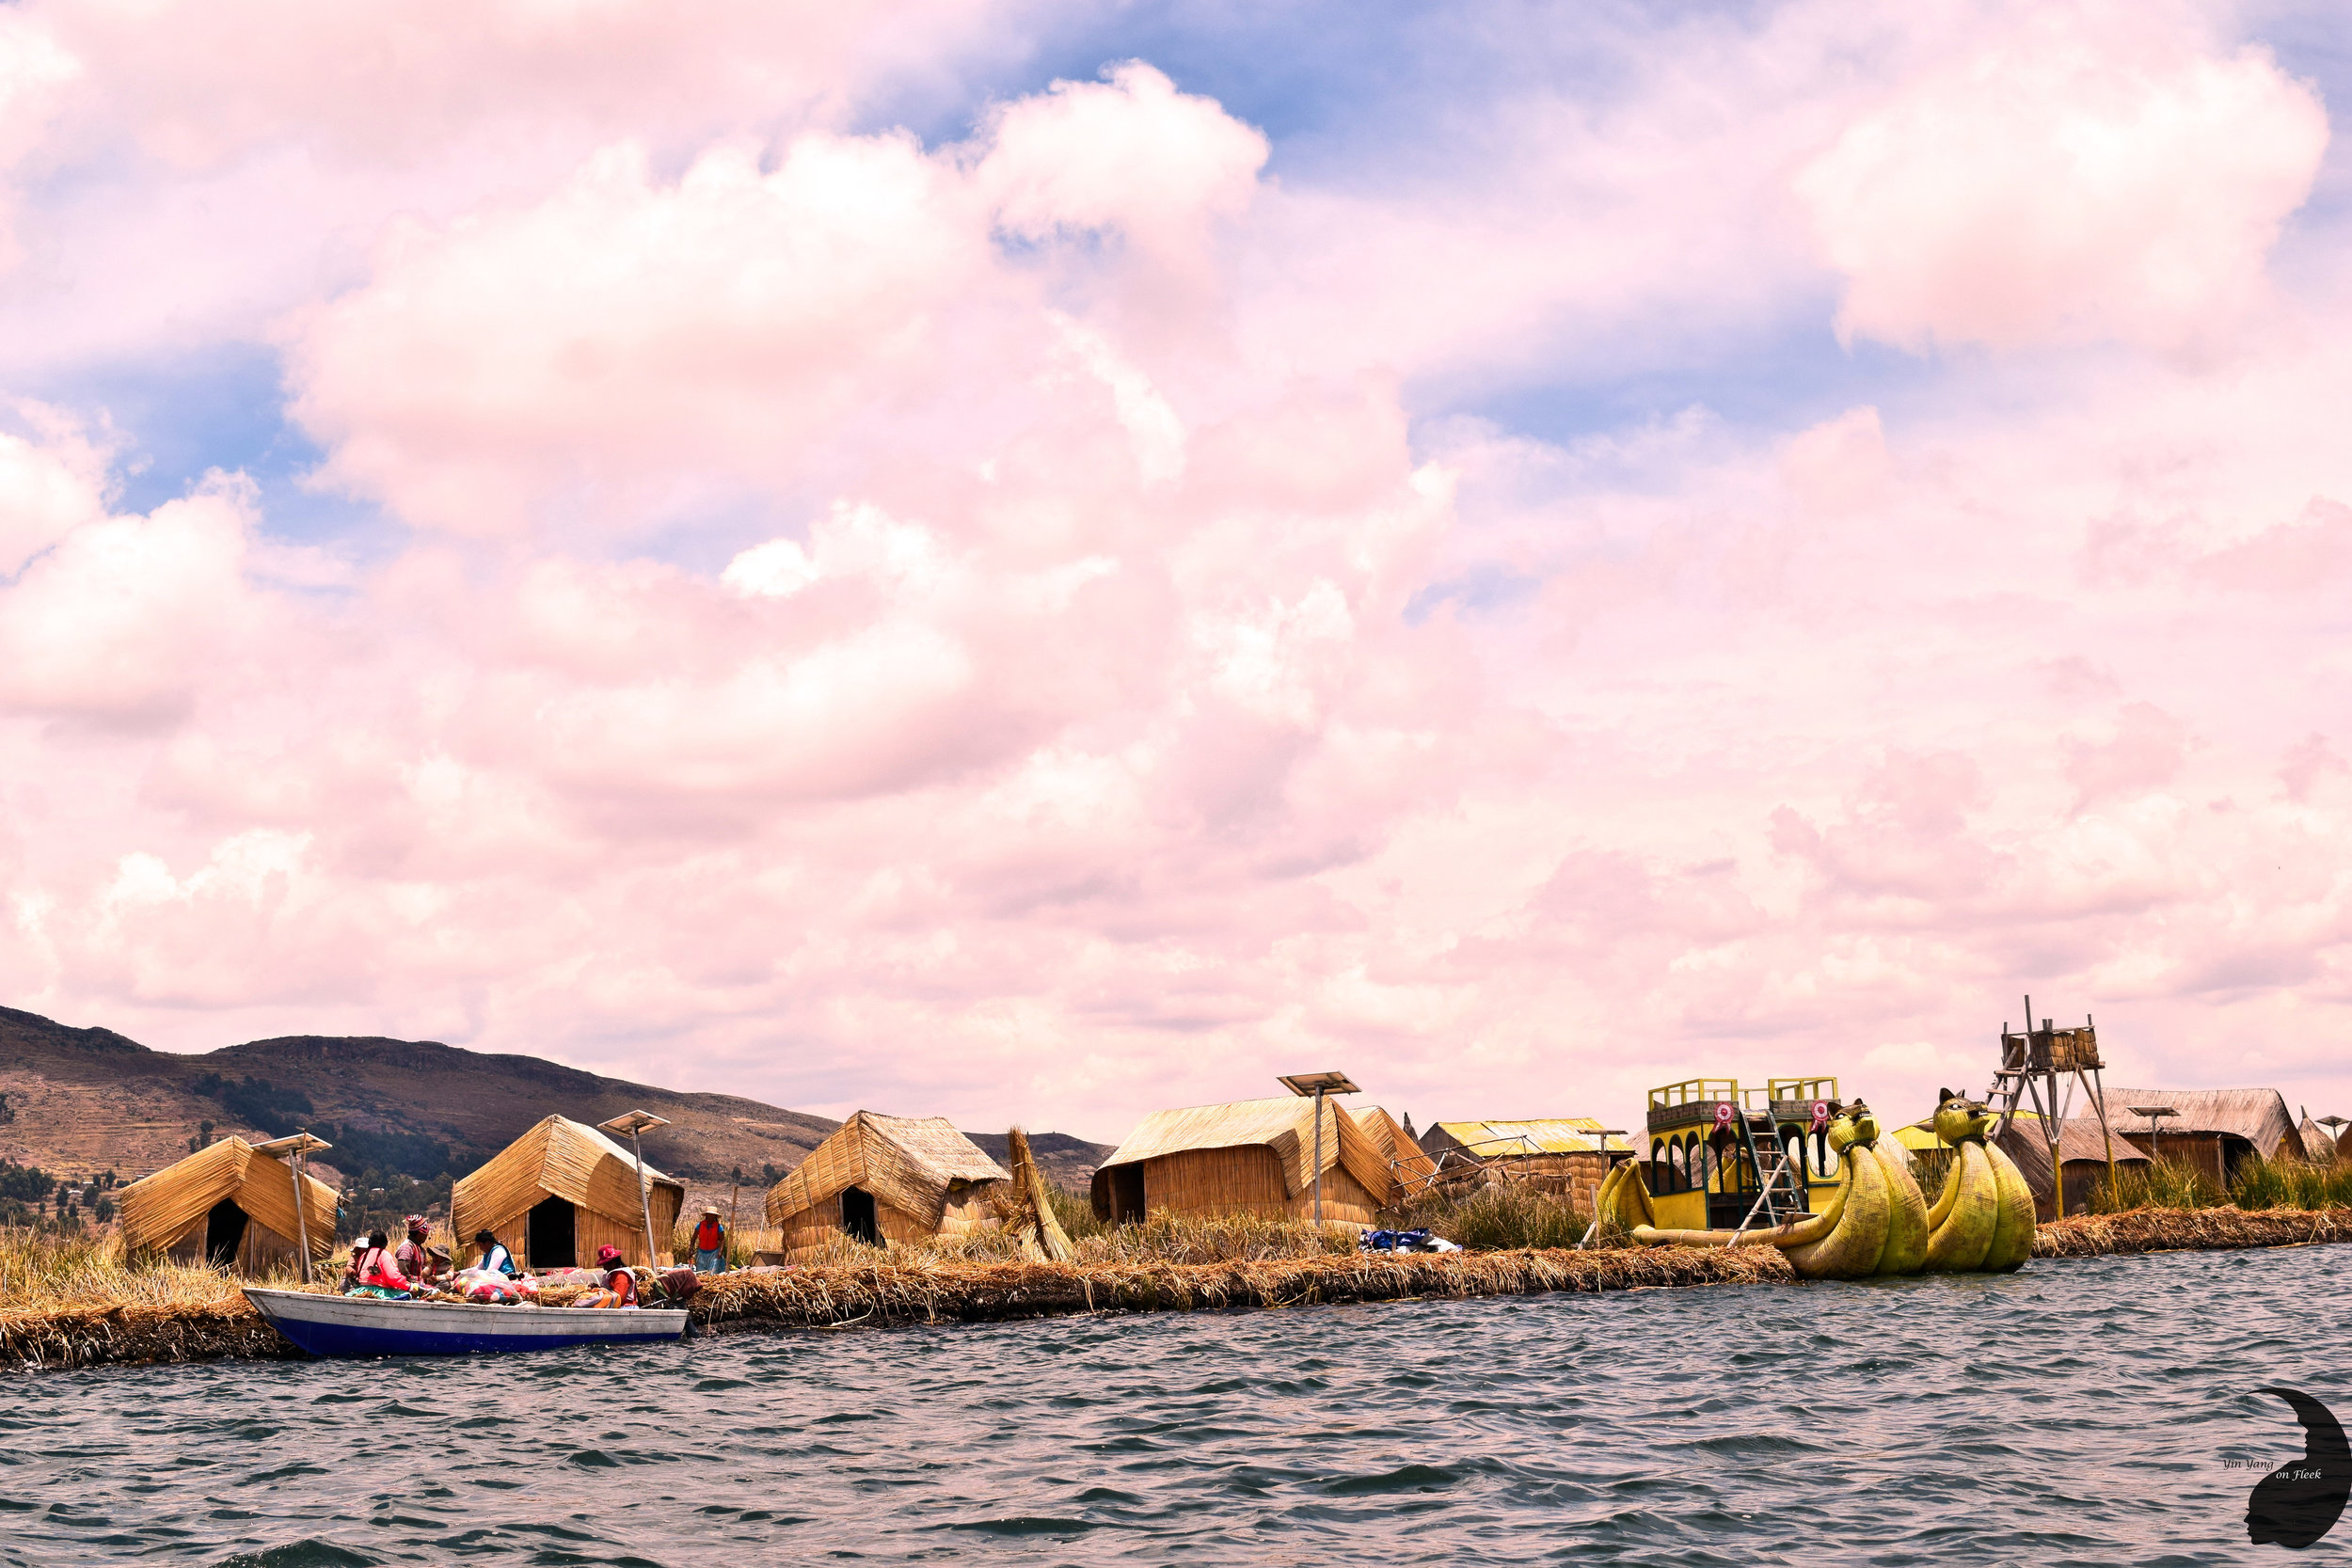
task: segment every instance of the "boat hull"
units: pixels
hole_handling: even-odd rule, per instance
[[[310,1354],[329,1357],[521,1353],[588,1344],[638,1344],[678,1341],[685,1332],[688,1315],[683,1308],[624,1310],[579,1309],[530,1306],[410,1302],[249,1288],[244,1293],[280,1334]]]

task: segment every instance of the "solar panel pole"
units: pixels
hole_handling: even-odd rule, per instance
[[[669,1125],[667,1120],[641,1110],[634,1110],[598,1125],[598,1131],[615,1132],[626,1132],[631,1138],[631,1150],[637,1173],[646,1252],[646,1268],[659,1266],[650,1214],[649,1186],[643,1159],[640,1136],[643,1131]]]
[[[289,1162],[297,1224],[296,1248],[300,1261],[301,1279],[306,1285],[311,1282],[310,1258],[303,1190],[303,1151],[298,1148]]]
[[[1314,1098],[1315,1139],[1314,1144],[1313,1211],[1315,1224],[1320,1227],[1323,1218],[1322,1187],[1322,1159],[1323,1138],[1322,1112],[1324,1101],[1324,1089],[1317,1087]]]
[[[641,1212],[646,1246],[646,1266],[650,1269],[659,1266],[650,1217],[649,1190],[644,1172],[639,1131],[632,1129],[630,1135],[641,1199]]]

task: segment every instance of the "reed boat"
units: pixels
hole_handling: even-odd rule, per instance
[[[583,1309],[534,1306],[403,1301],[247,1287],[243,1292],[272,1326],[304,1352],[322,1357],[515,1353],[588,1344],[633,1344],[677,1341],[684,1336],[689,1314],[685,1308]]]

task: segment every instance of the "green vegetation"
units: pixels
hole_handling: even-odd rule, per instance
[[[2323,1165],[2290,1161],[2267,1162],[2257,1159],[2245,1162],[2233,1176],[2231,1186],[2232,1200],[2241,1209],[2259,1210],[2280,1208],[2307,1210],[2352,1208],[2352,1164],[2337,1163]]]
[[[369,1167],[348,1182],[339,1196],[338,1235],[354,1238],[380,1228],[396,1241],[404,1234],[403,1222],[407,1213],[432,1213],[437,1206],[445,1216],[449,1211],[453,1180],[446,1172],[422,1180],[398,1172]]]
[[[1425,1228],[1466,1248],[1476,1250],[1575,1247],[1589,1228],[1591,1216],[1578,1210],[1571,1196],[1544,1193],[1520,1182],[1488,1186],[1433,1188],[1383,1217],[1387,1225],[1399,1229]]]
[[[2313,1211],[2352,1207],[2352,1164],[2313,1164],[2295,1160],[2267,1161],[2256,1156],[2240,1161],[2226,1189],[2217,1185],[2209,1172],[2186,1162],[2170,1159],[2122,1167],[2114,1192],[2104,1180],[2094,1184],[2087,1199],[2090,1212],[2104,1214],[2141,1209],[2195,1210],[2231,1206],[2249,1211],[2285,1209]]]

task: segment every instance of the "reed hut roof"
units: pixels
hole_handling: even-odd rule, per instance
[[[2244,1138],[2266,1159],[2278,1158],[2282,1149],[2291,1157],[2303,1158],[2306,1150],[2281,1094],[2274,1088],[2180,1090],[2130,1088],[2108,1085],[2105,1091],[2108,1125],[2118,1132],[2146,1133],[2150,1118],[2132,1115],[2129,1106],[2169,1105],[2179,1115],[2160,1119],[2159,1133],[2220,1133]]]
[[[2297,1128],[2297,1134],[2302,1144],[2306,1157],[2314,1164],[2326,1164],[2336,1156],[2338,1141],[2330,1132],[2312,1118],[2306,1110]]]
[[[1285,1097],[1152,1112],[1097,1170],[1189,1151],[1262,1147],[1272,1149],[1281,1169],[1286,1196],[1294,1198],[1312,1187],[1315,1177],[1316,1101],[1309,1097]],[[1323,1101],[1322,1169],[1343,1168],[1376,1197],[1390,1194],[1393,1180],[1387,1154],[1375,1137],[1333,1098]]]
[[[853,1186],[869,1193],[898,1212],[934,1228],[941,1223],[953,1184],[1011,1180],[1009,1174],[944,1118],[896,1118],[860,1110],[771,1190],[765,1205],[770,1224],[779,1224]]]
[[[223,1199],[232,1199],[246,1214],[291,1243],[302,1227],[297,1221],[293,1170],[285,1162],[258,1152],[243,1139],[230,1135],[122,1189],[119,1201],[121,1232],[126,1249],[170,1245],[195,1227]],[[312,1257],[325,1257],[333,1249],[338,1194],[324,1182],[304,1175],[303,1202]]]
[[[1352,1115],[1380,1148],[1396,1177],[1408,1180],[1424,1180],[1436,1175],[1437,1162],[1423,1151],[1408,1129],[1379,1106],[1353,1110]]]
[[[1440,1132],[1472,1155],[1481,1158],[1517,1154],[1601,1152],[1603,1123],[1594,1117],[1552,1117],[1503,1120],[1448,1121],[1432,1124],[1431,1132]]]
[[[482,1227],[497,1228],[548,1196],[558,1196],[594,1213],[636,1224],[642,1219],[636,1164],[630,1152],[592,1127],[551,1114],[530,1129],[484,1164],[454,1184],[452,1198],[453,1228],[461,1236]],[[650,1187],[674,1191],[682,1205],[685,1184],[647,1165],[644,1173]]]

